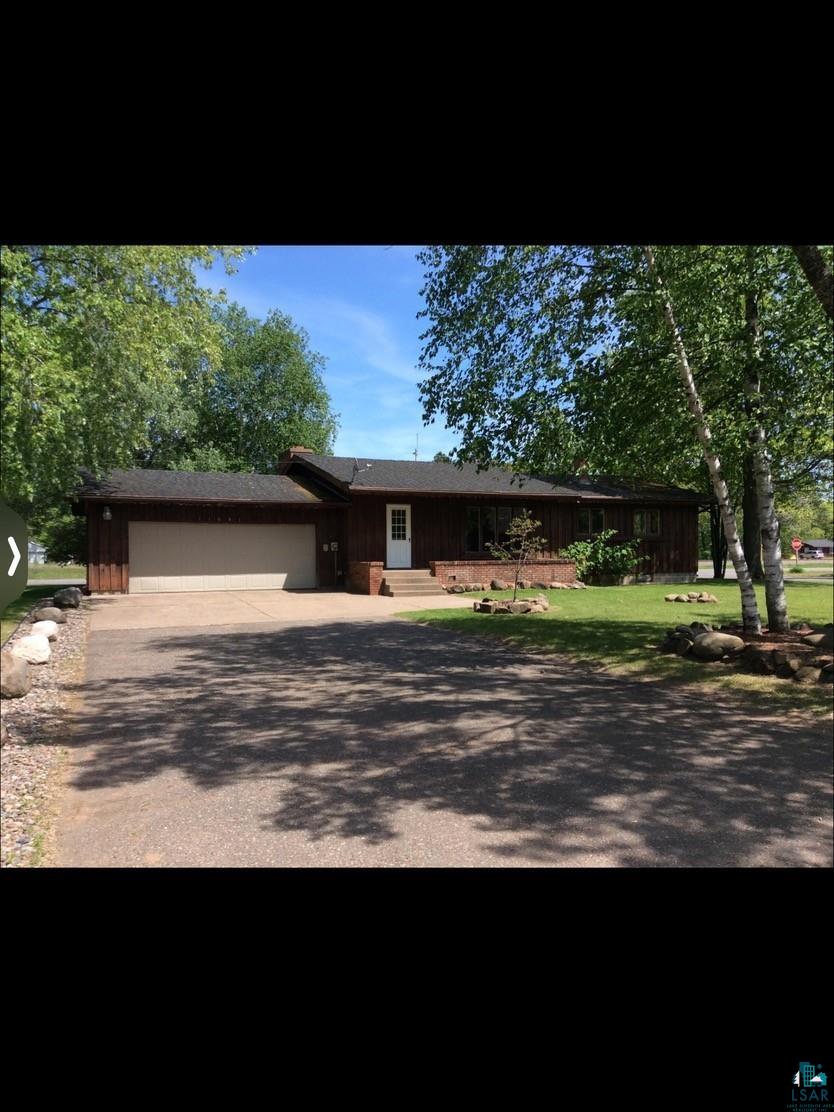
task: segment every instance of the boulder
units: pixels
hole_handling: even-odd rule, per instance
[[[517,601],[508,603],[509,612],[512,614],[524,614],[530,612],[532,606],[531,602],[524,600],[519,600]]]
[[[804,621],[790,622],[790,629],[794,631],[798,632],[802,635],[809,634],[813,632],[812,628]]]
[[[555,581],[550,584],[550,589],[568,589],[568,584],[561,581]]]
[[[822,667],[820,671],[820,682],[826,683],[830,683],[834,682],[834,664],[829,664]]]
[[[452,593],[460,594],[465,592],[465,588],[463,584],[456,584],[447,589]]]
[[[680,603],[687,603],[689,600],[687,595],[679,594],[675,596],[675,602]]]
[[[16,698],[25,696],[31,689],[32,679],[30,674],[28,662],[15,654],[11,651],[3,650],[0,665],[1,680],[0,685],[0,692],[3,698]]]
[[[4,746],[9,739],[7,728],[4,721],[0,720],[0,747]]]
[[[694,641],[696,635],[691,626],[682,624],[676,626],[672,635],[679,634],[685,637],[690,641]]]
[[[695,599],[697,600],[700,596],[700,592],[695,591],[695,592],[687,592],[687,598],[691,599]]]
[[[532,601],[541,606],[544,611],[549,610],[549,601],[546,596],[542,594],[538,594]]]
[[[47,620],[42,620],[32,624],[32,633],[46,636],[49,641],[57,641],[58,635],[58,625],[55,621]]]
[[[55,622],[59,624],[65,624],[67,621],[67,616],[64,610],[57,607],[44,607],[34,611],[30,616],[30,621],[34,623],[40,621],[46,620]]]
[[[44,664],[50,659],[51,651],[48,638],[40,634],[34,634],[23,637],[12,646],[12,654],[31,664]]]
[[[689,627],[693,634],[694,635],[707,632],[712,632],[712,627],[708,624],[697,621],[690,623]]]
[[[545,590],[549,589],[549,583],[539,580],[541,581],[533,581],[531,585],[533,589],[541,590]]]
[[[822,650],[834,648],[834,630],[828,628],[820,632],[816,632],[802,637],[804,643],[811,645]]]
[[[500,591],[509,589],[509,584],[502,580],[498,579],[494,579],[491,581],[490,588],[493,590]]]
[[[794,678],[795,682],[802,684],[814,684],[820,681],[821,675],[821,669],[810,666],[803,666],[795,673]]]
[[[492,614],[510,614],[509,604],[501,602],[497,602],[493,604]]]
[[[575,588],[582,589],[586,589],[586,585],[583,581],[576,580],[571,586]]]
[[[525,579],[518,579],[518,589],[530,589],[532,586],[532,581]]]
[[[689,654],[693,646],[693,642],[685,637],[679,636],[675,641],[675,651],[678,655],[683,656]]]
[[[493,614],[499,604],[497,601],[491,600],[483,600],[478,606],[481,613]]]
[[[541,613],[545,613],[545,608],[539,603],[534,601],[529,604],[529,608],[528,613],[535,614]]]
[[[68,587],[57,591],[53,597],[53,602],[55,607],[62,609],[79,608],[83,597],[82,591],[76,587]]]
[[[692,650],[699,658],[707,660],[717,660],[730,653],[738,652],[744,648],[745,642],[740,638],[729,634],[714,632],[698,634],[693,643]]]

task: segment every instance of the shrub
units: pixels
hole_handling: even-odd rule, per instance
[[[805,570],[802,566],[793,565],[788,568],[788,572],[791,574],[803,574]]]
[[[583,580],[587,577],[603,576],[622,577],[635,568],[638,563],[647,557],[636,557],[636,550],[640,541],[632,540],[617,544],[610,543],[612,537],[616,535],[616,529],[605,530],[589,541],[579,541],[575,542],[562,551],[561,555],[575,561],[578,579]]]

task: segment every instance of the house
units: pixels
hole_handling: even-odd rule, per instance
[[[292,589],[345,587],[364,593],[391,593],[393,585],[434,588],[506,574],[506,566],[494,561],[485,545],[505,530],[515,512],[527,507],[540,522],[549,546],[530,573],[533,578],[572,580],[575,566],[557,555],[568,544],[613,527],[620,538],[640,537],[641,573],[658,582],[694,581],[697,573],[699,507],[707,500],[696,492],[653,484],[635,486],[584,477],[563,479],[517,474],[500,467],[478,470],[475,465],[326,456],[295,446],[284,455],[274,475],[120,470],[98,479],[88,475],[77,495],[76,510],[88,520],[88,589],[93,592],[141,592],[276,588]]]
[[[820,540],[810,540],[804,541],[802,547],[799,552],[800,556],[818,551],[822,552],[825,557],[830,557],[834,552],[834,541],[822,539]]]
[[[45,563],[47,554],[45,546],[31,539],[28,543],[28,565]]]

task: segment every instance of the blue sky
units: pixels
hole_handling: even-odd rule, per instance
[[[448,451],[458,440],[437,424],[424,427],[419,399],[417,361],[424,322],[416,316],[421,307],[422,268],[416,259],[417,247],[349,246],[324,247],[266,246],[241,262],[236,275],[228,277],[218,265],[201,279],[214,289],[225,288],[229,299],[241,303],[252,315],[263,318],[270,309],[280,309],[308,332],[311,348],[327,358],[323,378],[340,424],[334,448],[337,455],[400,459],[413,458],[415,435],[419,434],[419,460],[430,460],[438,450]]]

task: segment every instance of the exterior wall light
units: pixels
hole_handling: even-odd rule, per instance
[[[109,506],[105,506],[103,509],[102,516],[103,520],[108,522],[112,520],[112,513]]]

